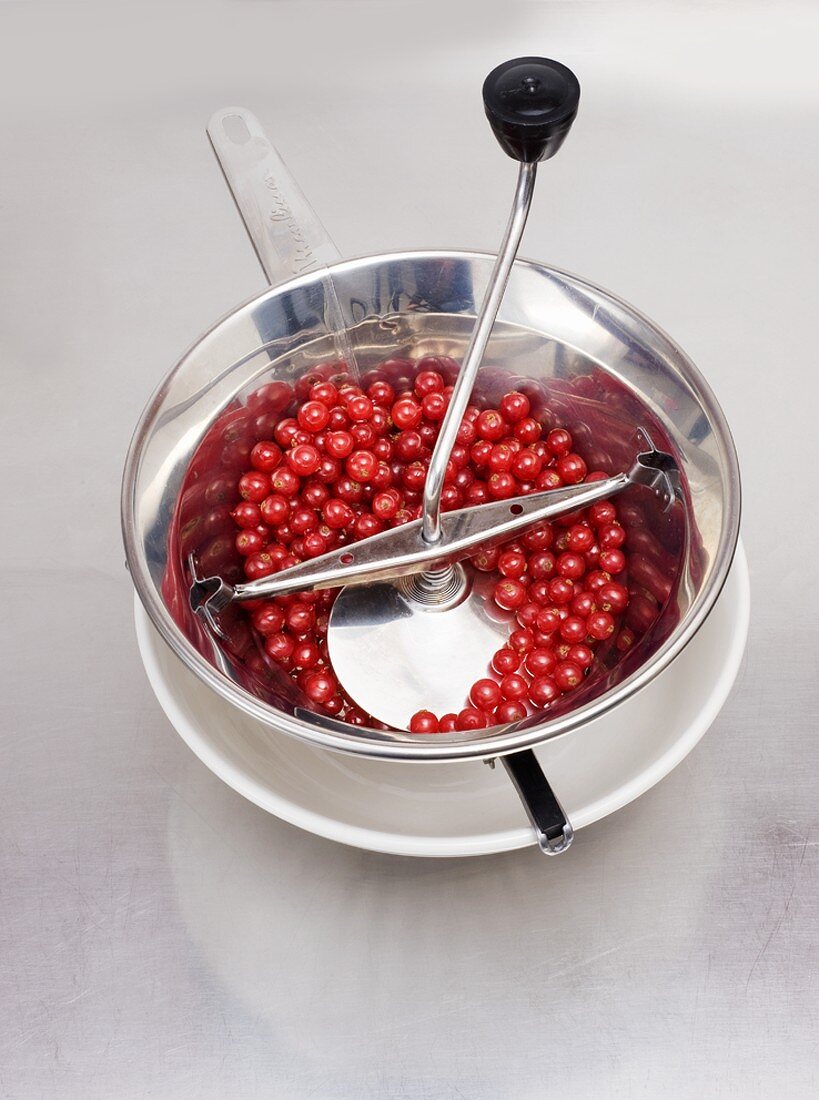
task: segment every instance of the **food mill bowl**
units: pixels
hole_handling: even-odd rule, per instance
[[[451,251],[382,254],[332,265],[332,285],[321,273],[304,275],[269,290],[229,314],[192,346],[161,384],[141,418],[128,455],[123,484],[122,514],[127,560],[140,600],[165,641],[203,682],[234,705],[274,729],[330,749],[401,760],[488,758],[512,753],[576,729],[622,703],[646,685],[680,653],[708,616],[727,577],[739,534],[740,486],[736,455],[726,421],[708,385],[678,345],[633,307],[584,279],[532,262],[516,261],[475,391],[475,402],[494,400],[513,387],[525,391],[541,421],[568,427],[589,467],[612,473],[628,468],[638,447],[638,429],[649,430],[656,444],[675,455],[682,475],[682,496],[667,513],[649,490],[636,486],[624,493],[618,505],[641,586],[629,626],[630,644],[603,652],[582,689],[545,711],[496,729],[424,735],[388,728],[355,727],[310,711],[294,681],[259,664],[245,619],[238,615],[219,644],[190,610],[186,559],[194,552],[208,573],[237,570],[229,519],[248,441],[266,414],[262,388],[275,379],[293,382],[319,365],[339,361],[351,346],[362,375],[377,369],[405,373],[423,356],[461,361],[494,259],[488,255]],[[342,340],[328,332],[324,318],[334,291],[346,325]]]

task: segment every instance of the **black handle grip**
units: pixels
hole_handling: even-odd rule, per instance
[[[487,77],[483,86],[483,97],[486,115],[501,146],[508,155],[517,161],[529,163],[549,159],[557,152],[569,131],[576,116],[580,95],[580,85],[574,73],[560,62],[538,57],[512,59],[496,67]]]
[[[542,770],[535,754],[529,749],[502,757],[502,761],[515,787],[533,826],[539,847],[544,854],[557,855],[568,849],[573,839],[573,828]]]

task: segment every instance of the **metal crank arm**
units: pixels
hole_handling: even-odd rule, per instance
[[[273,597],[299,591],[374,583],[443,568],[471,555],[479,547],[490,547],[503,542],[530,526],[583,508],[618,493],[631,484],[647,484],[660,493],[668,507],[678,493],[677,468],[672,456],[651,449],[638,454],[630,471],[590,484],[581,484],[451,511],[440,516],[441,538],[431,545],[423,540],[423,518],[335,550],[272,575],[233,586],[217,577],[200,578],[192,561],[191,607],[197,612],[206,608],[210,615],[216,614],[231,602]]]

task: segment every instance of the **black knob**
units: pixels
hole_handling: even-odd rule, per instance
[[[549,159],[557,152],[569,131],[577,113],[580,94],[579,82],[573,72],[559,62],[539,57],[525,57],[511,60],[500,65],[489,74],[483,85],[483,97],[486,115],[503,150],[511,157],[520,162],[533,162]]]

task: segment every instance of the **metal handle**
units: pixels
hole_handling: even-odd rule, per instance
[[[514,786],[534,828],[539,848],[544,854],[552,856],[565,852],[571,845],[574,835],[572,826],[546,778],[534,753],[530,749],[500,758]]]
[[[430,462],[423,497],[423,540],[432,546],[441,540],[440,503],[446,468],[501,303],[530,209],[536,175],[537,162],[553,156],[563,142],[576,116],[580,92],[579,83],[573,73],[560,63],[545,58],[529,57],[513,59],[490,72],[483,86],[483,99],[487,117],[504,151],[520,162],[514,202],[501,246]]]
[[[440,503],[447,464],[499,309],[525,226],[532,199],[537,167],[536,163],[520,164],[514,202],[501,247],[491,275],[490,279],[431,459],[424,490],[423,503],[423,539],[428,544],[435,544],[441,539]]]
[[[229,188],[268,282],[274,285],[304,274],[320,271],[324,294],[324,319],[327,329],[333,334],[339,359],[346,361],[352,378],[358,379],[360,375],[333,279],[328,266],[339,262],[342,257],[279,154],[268,139],[255,115],[243,108],[232,107],[219,110],[210,119],[207,132]]]
[[[229,107],[215,112],[207,125],[207,132],[231,193],[268,281],[272,285],[339,261],[341,255],[277,151],[267,138],[257,118],[245,108]]]

